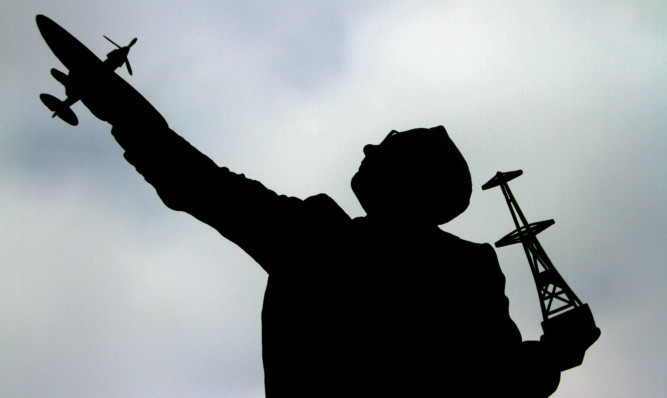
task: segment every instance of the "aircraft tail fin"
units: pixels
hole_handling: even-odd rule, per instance
[[[56,97],[48,94],[41,94],[40,97],[41,100],[47,108],[54,112],[53,117],[57,116],[67,123],[74,126],[78,125],[78,120],[76,116],[72,110]]]

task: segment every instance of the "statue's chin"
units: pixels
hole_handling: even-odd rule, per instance
[[[363,178],[358,171],[351,179],[351,187],[353,192],[357,198],[363,209],[368,213],[366,198],[363,185]]]

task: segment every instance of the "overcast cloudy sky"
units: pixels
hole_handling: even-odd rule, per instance
[[[33,21],[38,12],[50,16],[102,58],[112,48],[102,35],[124,44],[138,36],[130,56],[135,76],[119,71],[159,109],[175,130],[220,164],[259,180],[278,192],[303,197],[326,191],[353,217],[363,214],[348,185],[362,157],[363,144],[379,142],[389,130],[444,125],[469,161],[476,189],[468,212],[443,228],[473,241],[494,242],[514,227],[500,192],[478,189],[498,170],[525,170],[511,186],[529,220],[556,219],[556,224],[539,237],[549,256],[579,297],[590,305],[603,336],[588,352],[583,366],[565,372],[555,397],[667,397],[665,336],[666,272],[665,140],[667,79],[665,74],[667,5],[660,1],[439,2],[419,1],[116,1],[112,2],[4,0],[0,10],[0,397],[262,397],[263,393],[259,318],[266,276],[242,251],[187,215],[169,211],[123,158],[106,125],[93,118],[80,104],[73,107],[81,122],[76,129],[52,118],[37,97],[43,91],[63,98],[63,88],[49,76],[49,67],[62,67],[44,44]],[[511,313],[526,339],[539,339],[541,319],[536,292],[522,248],[514,246],[498,250],[511,302]]]

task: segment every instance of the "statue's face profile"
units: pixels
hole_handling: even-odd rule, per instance
[[[406,167],[405,160],[406,154],[402,154],[400,146],[396,141],[396,136],[400,133],[392,130],[382,142],[378,144],[369,144],[363,147],[363,151],[365,156],[360,165],[357,175],[361,174],[365,178],[381,178],[389,177],[389,174],[399,173]]]
[[[470,199],[470,175],[465,161],[443,127],[439,126],[431,129],[421,128],[401,132],[391,131],[381,143],[366,145],[363,150],[365,155],[357,172],[352,179],[352,188],[360,203],[369,216],[395,220],[423,222],[436,225],[447,222],[465,210]]]

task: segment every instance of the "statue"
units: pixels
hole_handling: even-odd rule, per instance
[[[104,64],[66,31],[44,16],[37,16],[38,26],[49,46],[71,72],[65,77],[58,75],[70,98],[80,99],[96,117],[111,124],[111,131],[128,161],[154,187],[162,201],[173,210],[187,212],[245,250],[268,274],[262,317],[262,339],[266,397],[361,396],[444,396],[464,390],[466,396],[546,397],[556,390],[562,369],[543,359],[554,352],[548,341],[524,342],[509,314],[503,276],[494,250],[490,245],[467,242],[438,228],[462,213],[468,206],[472,188],[468,165],[443,126],[391,132],[378,144],[364,147],[365,158],[350,183],[367,216],[351,219],[329,196],[322,194],[303,199],[278,195],[258,182],[219,166],[175,133],[152,105],[112,70],[122,63]],[[56,117],[67,113],[61,105],[53,105]]]

